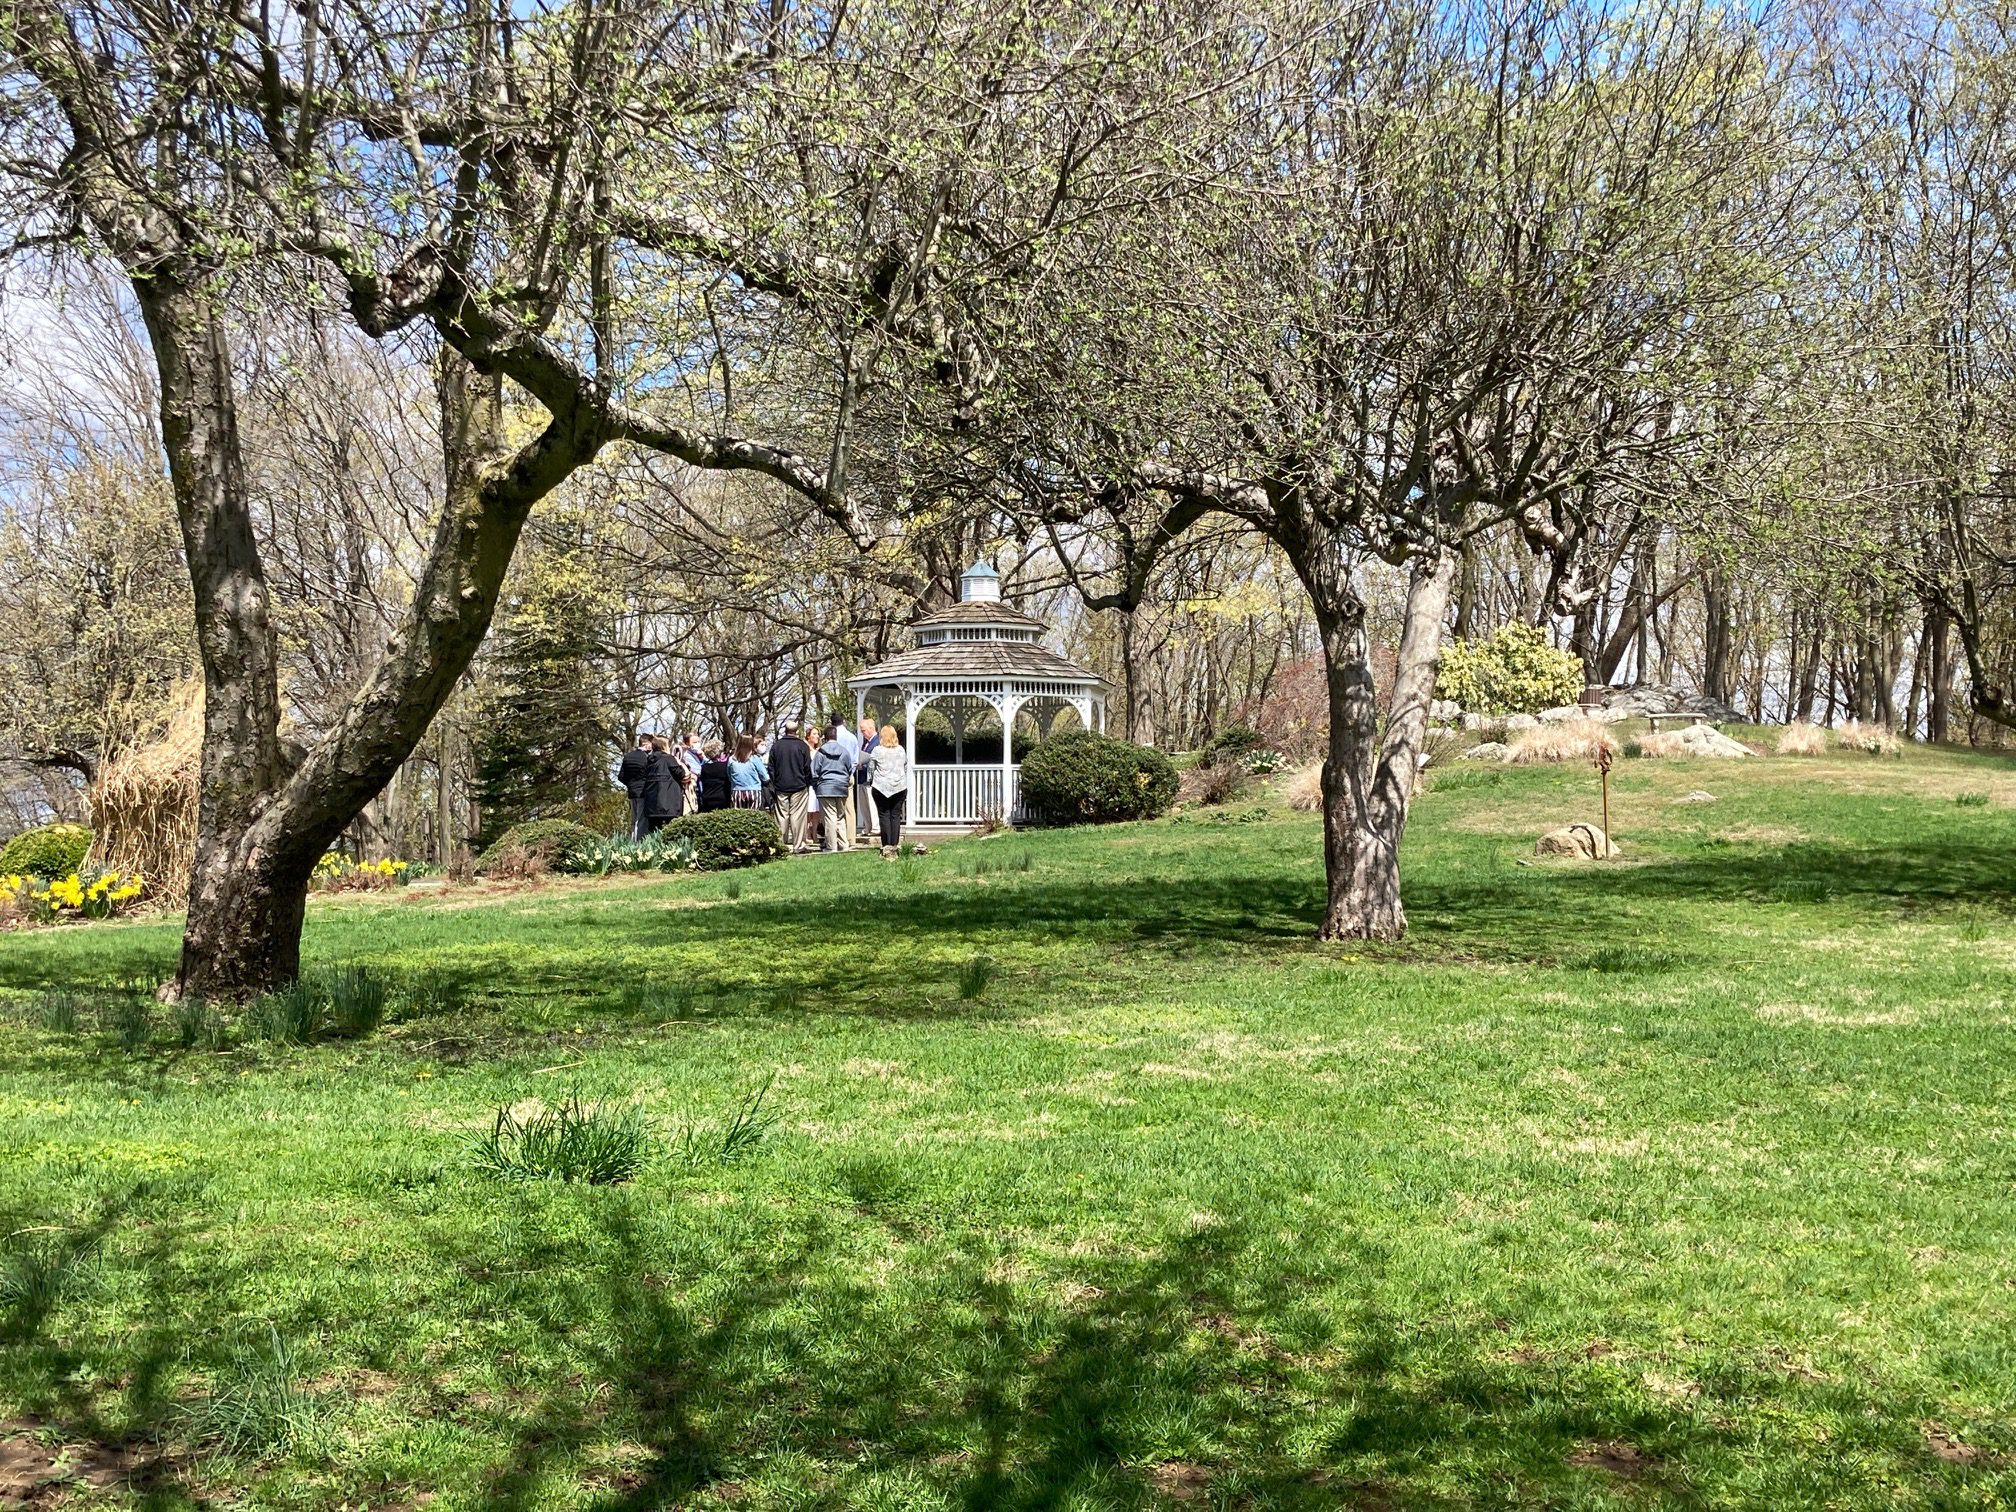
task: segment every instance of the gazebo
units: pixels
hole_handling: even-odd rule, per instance
[[[977,563],[961,574],[958,602],[915,623],[916,647],[847,680],[856,697],[857,715],[903,728],[912,774],[909,819],[914,824],[971,824],[990,816],[1013,822],[1021,813],[1014,739],[1018,719],[1026,721],[1039,740],[1055,733],[1068,713],[1082,729],[1104,732],[1106,686],[1099,677],[1041,645],[1047,624],[1000,602],[1000,575],[987,563]],[[935,704],[949,724],[953,759],[949,764],[919,764],[917,757],[918,715]],[[991,717],[1002,733],[999,760],[968,764],[965,758],[968,733]]]

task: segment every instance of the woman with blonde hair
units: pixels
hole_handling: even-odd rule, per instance
[[[881,727],[878,743],[868,758],[869,783],[874,796],[880,823],[882,854],[887,859],[899,852],[910,778],[908,757],[893,726],[885,724]]]

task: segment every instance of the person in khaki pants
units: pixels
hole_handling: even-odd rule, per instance
[[[772,744],[768,759],[776,816],[788,854],[799,854],[807,849],[805,834],[812,778],[812,753],[800,735],[798,721],[785,722],[783,734]]]
[[[856,761],[841,738],[842,726],[836,722],[811,760],[813,787],[818,797],[824,835],[824,849],[831,851],[847,851],[853,844],[851,797]]]

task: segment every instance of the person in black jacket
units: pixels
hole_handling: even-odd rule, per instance
[[[649,733],[638,733],[636,747],[624,752],[619,765],[617,780],[627,793],[630,803],[631,825],[630,833],[632,840],[641,839],[648,827],[648,796],[649,760],[655,749],[653,736]]]
[[[722,742],[717,740],[706,742],[702,752],[703,758],[698,777],[698,811],[711,812],[729,808],[732,803],[731,792],[732,788],[730,766]]]
[[[668,742],[662,737],[654,737],[654,748],[648,763],[647,832],[655,832],[671,819],[680,816],[686,809],[685,783],[687,775],[677,756],[668,751]]]
[[[795,719],[785,723],[782,735],[773,742],[767,757],[775,803],[775,810],[784,843],[789,853],[798,854],[806,850],[805,832],[811,777],[811,751],[799,734],[799,724]]]

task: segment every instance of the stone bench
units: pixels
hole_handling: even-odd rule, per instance
[[[1719,728],[1720,721],[1707,715],[1689,712],[1675,711],[1648,713],[1642,716],[1655,734],[1659,730],[1662,721],[1667,723],[1704,724],[1714,728]]]

